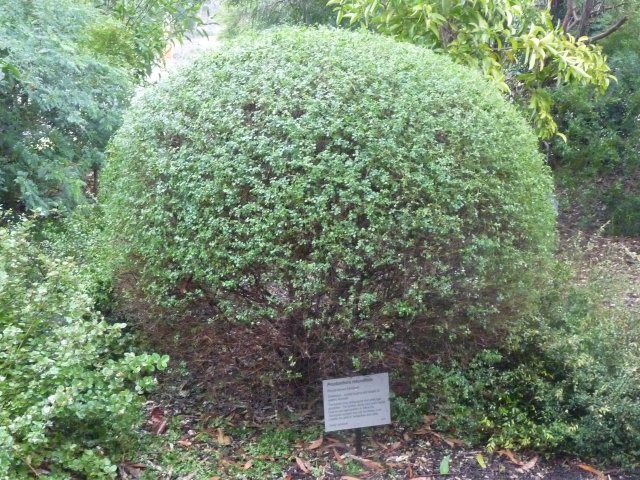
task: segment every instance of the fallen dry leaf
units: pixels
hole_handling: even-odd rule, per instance
[[[585,464],[579,464],[578,467],[579,468],[596,476],[598,480],[606,480],[607,478],[605,474],[601,471],[595,468]]]
[[[537,457],[539,456],[534,456],[534,457],[524,464],[520,469],[521,470],[524,472],[525,471],[531,470],[537,463],[539,458]]]
[[[505,456],[514,464],[519,466],[523,466],[524,462],[520,461],[510,450],[500,450],[496,452],[500,455]]]
[[[332,448],[332,450],[334,457],[338,463],[342,466],[344,462],[342,457],[337,451],[335,448]]]
[[[537,455],[534,457],[522,466],[522,471],[523,469],[526,473],[527,470],[531,470],[538,462],[538,457]]]
[[[311,442],[307,448],[309,450],[313,450],[321,447],[325,438],[321,437],[320,438]]]
[[[442,440],[451,448],[455,448],[453,447],[460,446],[458,447],[464,446],[465,442],[459,439],[451,438],[446,438],[442,437]]]
[[[394,451],[402,446],[402,442],[398,441],[384,448],[389,453],[393,452]]]
[[[223,430],[219,427],[217,430],[217,437],[216,439],[218,444],[223,445],[229,445],[233,442],[230,436],[224,434]]]
[[[329,437],[327,437],[326,440],[334,447],[346,448],[346,445],[341,441],[337,439]]]
[[[460,447],[464,446],[465,442],[462,440],[454,438],[446,438],[430,429],[431,428],[427,426],[419,429],[413,432],[414,434],[419,435],[430,435],[436,439],[445,443],[451,448]]]
[[[339,480],[362,480],[358,477],[348,476],[343,476],[339,478],[341,479]]]
[[[192,446],[192,442],[190,440],[186,439],[181,439],[176,442],[178,446],[179,445],[184,447],[188,447]]]
[[[349,455],[349,458],[353,458],[352,459],[357,461],[363,465],[366,469],[377,471],[385,471],[384,467],[380,463],[364,458],[353,455]]]
[[[168,423],[167,418],[166,420],[164,410],[161,406],[157,406],[152,409],[150,416],[151,428],[153,434],[160,435],[165,433],[167,429]]]
[[[387,447],[382,443],[379,442],[374,439],[370,439],[369,442],[373,447],[383,450],[386,450]]]
[[[251,468],[253,464],[253,460],[251,459],[244,464],[243,469],[246,470],[250,469]]]
[[[126,462],[119,465],[118,469],[121,479],[129,479],[136,480],[140,478],[142,474],[142,470],[146,469],[146,465],[138,463],[130,463]]]
[[[207,480],[220,480],[222,479],[218,476],[214,476],[212,477],[211,477]]]
[[[158,417],[163,417],[164,415],[164,409],[162,406],[158,406],[158,405],[153,407],[150,413],[150,415],[152,418],[157,416]]]
[[[165,433],[167,429],[168,425],[168,423],[166,419],[158,423],[153,425],[152,430],[156,435],[161,435]]]
[[[309,473],[310,471],[310,467],[304,460],[299,457],[296,456],[295,459],[298,466],[303,473]]]

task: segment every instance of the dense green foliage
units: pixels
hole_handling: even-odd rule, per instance
[[[151,72],[152,67],[163,62],[163,56],[169,44],[176,41],[183,41],[188,34],[195,31],[201,22],[197,14],[204,0],[139,0],[135,1],[123,0],[92,0],[93,4],[108,12],[124,29],[129,43],[125,49],[121,48],[123,41],[123,34],[112,28],[108,24],[102,24],[93,31],[93,40],[102,45],[114,55],[125,58],[134,71],[139,80],[144,80]]]
[[[617,79],[603,96],[595,97],[587,90],[580,88],[564,88],[555,93],[556,113],[560,127],[568,135],[568,142],[554,142],[551,154],[561,183],[567,186],[574,198],[578,197],[588,220],[597,225],[612,221],[607,231],[614,234],[631,235],[640,235],[640,192],[638,180],[640,173],[640,161],[638,155],[640,147],[640,35],[640,15],[634,12],[625,26],[609,38],[603,45],[613,72]],[[607,208],[602,216],[603,204]],[[573,194],[577,191],[582,192],[580,196]]]
[[[335,5],[338,12],[338,20],[347,19],[353,24],[361,23],[393,37],[422,45],[447,53],[457,62],[478,68],[501,86],[503,90],[524,93],[539,135],[545,139],[557,133],[557,126],[550,114],[551,101],[546,88],[549,84],[564,83],[595,86],[602,90],[607,88],[611,75],[599,47],[589,42],[587,37],[575,38],[563,30],[562,24],[555,23],[548,8],[540,8],[534,0],[476,0],[464,2],[425,0],[330,0],[329,5]]]
[[[104,190],[112,244],[127,249],[130,266],[143,287],[163,303],[185,296],[209,298],[213,317],[252,324],[268,323],[287,336],[282,355],[298,360],[343,345],[366,344],[368,350],[400,336],[421,350],[426,343],[493,328],[528,310],[535,279],[543,272],[554,243],[550,176],[536,148],[536,138],[519,115],[482,76],[421,48],[371,34],[326,29],[312,30],[287,29],[237,41],[148,91],[135,103],[114,142]]]
[[[0,173],[0,205],[17,210],[65,210],[75,205],[83,198],[87,176],[91,173],[94,194],[97,188],[98,174],[104,160],[104,149],[109,139],[120,124],[122,111],[128,104],[135,78],[142,81],[153,66],[161,62],[168,41],[181,38],[196,24],[196,14],[200,3],[192,0],[146,0],[142,2],[103,1],[81,2],[66,0],[44,0],[40,2],[17,0],[8,8],[0,9]]]
[[[542,291],[539,314],[518,326],[499,350],[481,352],[469,365],[424,364],[416,366],[414,388],[418,395],[416,403],[419,412],[436,413],[435,429],[452,430],[474,442],[487,444],[489,448],[533,449],[539,452],[566,453],[606,463],[616,462],[629,467],[636,465],[640,459],[640,387],[638,343],[640,339],[639,310],[625,303],[638,293],[637,272],[620,272],[620,267],[610,260],[601,260],[599,264],[592,265],[589,280],[580,282],[566,265],[558,271],[555,280]],[[411,409],[401,401],[405,419]],[[625,252],[608,251],[612,259]]]
[[[278,25],[308,25],[335,24],[335,15],[327,5],[325,0],[290,0],[286,1],[276,0],[229,0],[224,3],[220,16],[225,26],[225,36],[235,36],[249,29],[262,29]]]
[[[0,127],[0,203],[6,207],[44,211],[73,205],[82,197],[85,173],[102,164],[106,143],[120,123],[120,114],[131,93],[131,82],[125,68],[108,62],[102,52],[96,49],[91,41],[91,32],[100,25],[114,25],[99,11],[83,3],[64,0],[46,0],[36,3],[20,0],[8,8],[0,9]]]
[[[115,478],[116,458],[133,434],[131,430],[140,422],[141,405],[140,394],[154,384],[154,378],[148,375],[157,368],[165,368],[168,358],[154,355],[132,353],[122,334],[123,324],[109,324],[94,311],[90,283],[71,260],[55,255],[47,247],[32,240],[31,222],[23,221],[0,227],[0,478],[26,478],[32,474],[49,472],[57,478],[70,478],[72,473],[82,474],[88,478]]]

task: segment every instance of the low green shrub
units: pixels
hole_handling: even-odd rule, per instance
[[[419,413],[437,413],[436,427],[464,436],[474,443],[485,443],[490,448],[533,449],[553,454],[568,453],[604,463],[632,466],[640,462],[640,359],[638,348],[640,337],[640,313],[637,306],[631,308],[628,303],[638,292],[636,277],[617,271],[613,263],[595,265],[591,279],[582,285],[576,276],[560,276],[543,297],[540,316],[523,321],[502,349],[483,351],[467,365],[423,364],[416,366],[414,388],[418,395],[414,405]]]
[[[621,182],[615,182],[604,196],[604,200],[610,214],[610,223],[607,227],[607,232],[614,235],[629,236],[640,236],[640,194],[636,192]],[[624,182],[628,185],[632,182]]]
[[[78,275],[82,278],[84,287],[95,303],[95,309],[105,316],[109,318],[115,307],[114,302],[114,289],[113,266],[117,261],[112,256],[118,251],[109,245],[104,226],[104,217],[101,205],[90,201],[78,206],[66,216],[41,222],[37,227],[34,237],[41,241],[40,245],[49,256],[70,259],[78,270]]]
[[[141,419],[141,394],[155,384],[151,373],[165,366],[168,359],[155,354],[133,354],[122,334],[123,324],[108,324],[93,309],[94,301],[88,293],[88,283],[77,266],[67,258],[54,256],[32,239],[33,225],[28,221],[11,223],[3,216],[0,220],[0,478],[13,479],[47,474],[52,478],[72,478],[76,473],[88,478],[115,478],[117,466],[115,462]]]

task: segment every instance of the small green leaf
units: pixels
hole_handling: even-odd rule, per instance
[[[480,453],[478,453],[475,458],[482,469],[486,469],[487,465],[486,466],[486,462],[482,454]]]
[[[450,455],[446,455],[441,461],[439,469],[439,473],[442,475],[449,474],[450,464]]]

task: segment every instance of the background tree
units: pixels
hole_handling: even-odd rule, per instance
[[[160,62],[168,41],[183,38],[197,23],[197,12],[201,2],[192,0],[96,1],[95,5],[67,0],[45,0],[36,3],[29,0],[18,0],[9,8],[0,8],[0,152],[0,205],[17,210],[36,210],[47,212],[53,209],[67,209],[82,199],[88,174],[92,172],[92,185],[95,192],[107,142],[120,123],[122,110],[128,105],[135,81],[141,82],[154,65]]]
[[[335,15],[330,7],[326,5],[326,0],[227,0],[224,4],[221,14],[225,27],[225,36],[234,36],[248,29],[258,29],[267,28],[274,25],[294,25],[335,24]]]
[[[478,68],[500,85],[502,89],[526,100],[528,108],[533,112],[532,118],[541,138],[548,138],[559,132],[551,114],[551,100],[546,86],[566,83],[595,86],[601,91],[605,91],[612,76],[600,48],[590,43],[587,37],[576,38],[565,31],[560,23],[554,24],[550,9],[540,7],[532,0],[519,1],[509,0],[475,0],[463,2],[424,0],[330,0],[328,4],[336,6],[339,21],[344,18],[352,24],[362,24],[394,37],[448,53],[457,62]]]
[[[587,36],[589,42],[595,42],[604,39],[618,30],[629,20],[630,16],[629,8],[633,6],[633,2],[628,0],[613,2],[609,0],[584,0],[580,2],[573,0],[550,0],[549,9],[555,24],[560,23],[565,32],[569,32],[579,37]]]
[[[191,32],[195,32],[202,23],[198,15],[204,0],[140,0],[135,2],[126,0],[93,0],[94,4],[106,11],[120,22],[132,40],[134,48],[129,61],[134,68],[137,77],[142,80],[150,73],[153,66],[161,63],[168,44],[185,40]],[[103,43],[108,49],[108,42],[115,40],[111,34],[116,32],[103,30],[104,35]]]
[[[586,88],[567,85],[554,92],[554,115],[561,130],[567,133],[568,142],[554,141],[551,146],[549,159],[556,172],[558,182],[574,201],[566,202],[567,207],[580,214],[571,218],[580,219],[583,226],[600,226],[608,222],[607,232],[624,235],[640,235],[640,193],[639,186],[640,162],[638,155],[640,143],[640,22],[636,2],[629,2],[613,11],[611,4],[602,8],[603,15],[591,19],[594,24],[590,33],[610,30],[610,25],[616,25],[619,18],[628,18],[623,27],[602,40],[602,47],[608,58],[608,63],[617,79],[603,96],[595,96]]]
[[[0,198],[2,206],[20,210],[46,210],[69,207],[81,199],[86,173],[102,165],[104,149],[108,140],[120,123],[120,113],[132,92],[132,79],[123,62],[109,61],[113,55],[91,41],[95,29],[109,28],[117,32],[118,44],[111,46],[120,50],[126,55],[133,52],[133,42],[124,29],[97,9],[85,4],[68,0],[45,0],[37,3],[21,0],[0,11],[0,64],[1,68],[0,83]]]

